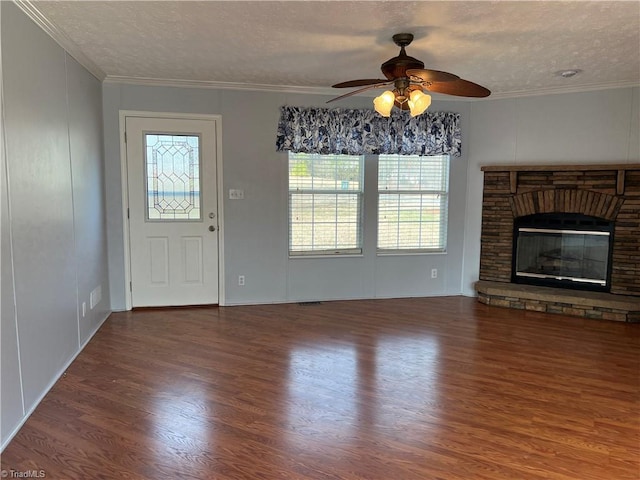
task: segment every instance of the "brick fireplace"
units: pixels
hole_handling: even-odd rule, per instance
[[[486,166],[481,168],[484,172],[480,272],[480,280],[476,286],[479,300],[484,303],[508,307],[567,314],[585,317],[627,321],[640,321],[640,164],[580,165]],[[538,214],[576,214],[612,223],[613,229],[610,263],[610,280],[607,286],[610,293],[580,291],[569,288],[554,288],[515,284],[512,263],[514,228],[516,220]]]

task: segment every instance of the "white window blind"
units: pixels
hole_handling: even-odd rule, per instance
[[[289,152],[289,255],[345,254],[362,252],[362,206],[363,184],[363,156],[305,154]]]
[[[449,156],[424,156],[380,155],[378,165],[378,252],[409,251],[429,251],[440,252],[446,250],[449,167]]]

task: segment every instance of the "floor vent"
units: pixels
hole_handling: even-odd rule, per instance
[[[308,301],[304,302],[298,302],[298,305],[303,306],[308,306],[319,305],[322,303],[319,301]]]

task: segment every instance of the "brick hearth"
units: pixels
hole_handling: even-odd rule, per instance
[[[513,226],[515,218],[536,213],[578,213],[615,221],[611,277],[611,299],[618,295],[631,302],[628,306],[633,307],[634,297],[640,305],[640,164],[623,164],[619,165],[583,165],[489,166],[482,167],[484,174],[480,271],[480,285],[495,281],[498,285],[511,283]],[[537,309],[547,311],[594,318],[608,318],[594,314],[592,309],[566,307],[573,302],[559,302],[564,309],[550,306],[557,302],[550,301],[539,305]],[[480,300],[491,304],[521,308],[515,295],[495,296],[495,301],[491,303],[491,296],[477,288]],[[631,314],[633,310],[624,310],[608,316],[618,320],[636,321],[637,316]],[[550,289],[558,291],[558,295],[570,295],[577,292],[565,289]],[[581,298],[595,298],[597,294],[580,292]]]
[[[640,297],[618,295],[599,292],[591,292],[499,282],[478,281],[475,286],[478,293],[478,300],[482,303],[489,305],[549,313],[556,313],[594,319],[610,320],[636,323],[640,322]]]

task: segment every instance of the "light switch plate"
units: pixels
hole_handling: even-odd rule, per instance
[[[244,199],[244,190],[238,189],[230,189],[229,192],[229,199]]]

